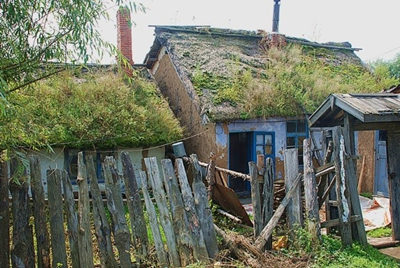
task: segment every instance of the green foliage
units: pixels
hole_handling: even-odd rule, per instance
[[[380,228],[379,228],[372,230],[367,233],[368,237],[376,238],[385,237],[391,237],[392,233],[392,229],[388,227],[382,227]]]
[[[371,65],[374,69],[376,73],[388,73],[389,75],[398,79],[400,79],[400,54],[397,54],[395,58],[391,60],[386,61],[380,60],[373,62]]]
[[[364,192],[359,194],[362,196],[370,199],[373,199],[373,196],[371,192]]]
[[[74,76],[69,71],[37,83],[31,88],[24,88],[9,95],[9,102],[6,114],[0,117],[0,134],[2,138],[0,142],[0,148],[15,148],[19,146],[34,148],[43,147],[47,145],[65,145],[69,147],[90,147],[105,148],[129,146],[143,146],[156,145],[173,141],[182,137],[182,130],[170,110],[166,101],[159,95],[155,85],[137,74],[129,81],[124,81],[122,77],[109,71],[98,71]]]

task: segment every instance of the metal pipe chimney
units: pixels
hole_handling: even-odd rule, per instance
[[[275,4],[274,3],[273,20],[272,32],[279,32],[279,20],[280,4],[280,0],[274,0]]]

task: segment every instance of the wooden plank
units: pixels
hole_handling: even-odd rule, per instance
[[[256,163],[252,162],[248,162],[249,168],[249,172],[251,179],[251,196],[253,208],[254,228],[254,237],[257,237],[260,233],[263,227],[262,210],[261,203],[261,199],[259,186],[258,177],[258,171]]]
[[[333,133],[334,150],[333,155],[335,163],[336,177],[336,188],[337,204],[339,216],[340,228],[342,244],[346,246],[352,244],[352,235],[350,223],[349,219],[351,214],[350,206],[350,202],[345,194],[346,190],[346,174],[344,164],[344,155],[345,151],[344,144],[344,139],[341,127],[336,127]]]
[[[263,191],[263,204],[262,209],[263,227],[265,227],[271,219],[273,215],[274,195],[274,164],[272,159],[271,158],[267,158],[264,176]],[[272,237],[270,237],[267,242],[265,248],[265,249],[269,250],[272,249]]]
[[[388,163],[389,184],[390,206],[391,216],[392,236],[393,240],[400,240],[400,159],[399,155],[400,149],[400,131],[392,131],[388,133],[388,141],[387,145]]]
[[[168,249],[170,260],[170,264],[176,267],[180,265],[180,260],[177,248],[175,235],[168,208],[168,203],[163,186],[156,158],[152,157],[153,158],[145,158],[144,160],[149,178],[160,215],[160,221],[165,233]]]
[[[181,189],[184,206],[188,219],[189,225],[189,229],[191,233],[192,238],[195,242],[193,246],[193,253],[195,259],[201,262],[208,262],[208,254],[203,235],[200,224],[199,219],[196,212],[194,200],[192,192],[187,177],[184,165],[182,159],[176,159],[175,164],[179,182]]]
[[[327,174],[331,173],[335,171],[334,163],[327,163],[329,164],[325,164],[322,166],[317,168],[315,172],[315,176],[318,177],[323,176]]]
[[[86,158],[87,173],[90,184],[90,191],[92,199],[92,206],[93,219],[99,252],[101,267],[106,268],[114,268],[118,267],[113,249],[111,238],[111,229],[106,214],[101,192],[99,186],[95,168],[94,163],[93,154],[86,154],[85,158]]]
[[[211,200],[212,198],[212,192],[214,186],[216,182],[216,165],[215,160],[216,162],[216,156],[215,154],[211,152],[210,155],[210,160],[209,164],[207,168],[206,179],[208,186],[207,185],[208,196],[208,200]]]
[[[310,141],[309,139],[304,139],[303,144],[303,153],[304,175],[304,181],[305,203],[305,210],[307,217],[307,227],[309,232],[314,243],[320,240],[321,236],[320,230],[319,207],[317,194],[317,190],[316,179],[312,159],[312,153]]]
[[[45,202],[45,198],[42,181],[40,167],[39,159],[35,156],[30,158],[30,165],[31,187],[33,206],[33,212],[35,224],[35,230],[37,249],[36,253],[37,255],[37,263],[39,268],[46,267],[50,267],[50,240],[46,221],[48,216],[47,213],[47,206]]]
[[[334,219],[332,220],[326,221],[321,223],[321,228],[327,228],[336,226],[340,225],[340,223],[339,219]],[[360,215],[352,215],[350,218],[350,222],[355,222],[361,220],[361,219]]]
[[[61,188],[62,178],[61,174],[61,170],[57,169],[48,169],[47,172],[48,200],[50,220],[51,248],[52,246],[52,267],[57,267],[60,263],[63,267],[67,267],[67,260],[65,242],[65,238],[63,212],[63,205]]]
[[[147,258],[149,251],[149,244],[147,234],[147,229],[145,220],[143,212],[143,208],[140,195],[140,190],[138,186],[134,168],[130,157],[128,153],[122,151],[121,155],[121,159],[123,170],[123,176],[125,184],[126,189],[127,203],[131,221],[132,237],[132,242],[136,249],[136,254],[138,259],[140,263],[143,263]]]
[[[257,249],[261,251],[272,234],[273,230],[276,226],[286,207],[292,198],[296,195],[302,176],[300,173],[293,182],[291,187],[278,207],[275,211],[274,215],[272,217],[268,223],[263,229],[260,234],[257,238],[254,244]]]
[[[287,193],[291,189],[294,182],[298,174],[298,149],[285,149],[284,152],[284,160],[285,182],[285,188]],[[299,186],[295,191],[288,205],[287,212],[288,221],[290,230],[294,230],[297,228],[301,227],[302,223],[301,195],[301,190]]]
[[[193,169],[193,176],[194,180],[192,186],[194,195],[195,205],[196,211],[199,218],[200,224],[207,249],[210,258],[214,258],[218,253],[218,248],[211,210],[210,210],[207,197],[207,191],[202,181],[201,171],[198,162],[197,156],[192,153],[191,158]]]
[[[152,233],[156,251],[157,258],[161,267],[165,267],[168,266],[168,260],[167,255],[164,249],[164,246],[162,240],[156,213],[155,208],[151,200],[148,190],[148,186],[145,172],[140,172],[140,176],[141,182],[142,187],[141,187],[145,203],[147,213],[149,218],[149,222]]]
[[[172,163],[170,159],[162,159],[161,163],[164,179],[165,184],[168,184],[169,193],[168,194],[171,206],[172,220],[175,232],[180,260],[182,267],[186,266],[194,262],[194,258],[193,254],[194,248],[194,243],[198,242],[193,240],[191,235],[189,232],[189,225],[179,187],[175,173]]]
[[[329,193],[335,184],[336,180],[336,174],[332,179],[323,195],[320,201],[320,203],[322,203],[328,198],[329,194]]]
[[[130,255],[130,234],[126,220],[125,215],[125,211],[122,198],[120,180],[118,175],[114,158],[110,156],[107,156],[102,166],[105,179],[105,185],[107,200],[107,206],[112,218],[114,239],[119,254],[120,264],[122,268],[127,268],[132,266]]]
[[[78,233],[78,221],[72,185],[69,177],[67,171],[63,170],[61,175],[62,179],[64,194],[64,199],[66,211],[67,222],[68,230],[68,234],[70,249],[72,265],[73,268],[77,268],[81,267],[80,264],[79,250]]]
[[[80,263],[81,267],[86,267],[90,268],[94,267],[93,260],[93,254],[91,233],[90,226],[90,214],[89,191],[87,177],[87,173],[86,166],[84,163],[83,153],[79,151],[78,156],[78,167],[77,182],[79,190],[78,193],[78,220],[79,226],[78,239]]]
[[[359,198],[357,187],[356,162],[355,158],[349,159],[347,156],[345,159],[348,177],[347,181],[351,204],[351,210],[353,215],[360,215],[362,218],[362,211]],[[343,131],[344,139],[345,150],[348,154],[346,155],[355,156],[354,133],[353,128],[353,124],[354,120],[350,121],[350,117],[346,112],[344,119],[344,127]],[[364,224],[363,220],[354,223],[353,226],[353,237],[357,240],[363,245],[367,245],[367,238]]]
[[[216,166],[216,170],[227,174],[237,178],[241,178],[245,180],[250,181],[250,177],[249,175],[238,172],[223,168]],[[207,167],[208,165],[208,163],[206,163],[199,161],[199,165],[203,167]]]
[[[0,165],[0,224],[0,267],[8,268],[10,263],[9,259],[10,255],[10,220],[9,201],[9,197],[8,174],[8,167],[7,162],[1,160]]]

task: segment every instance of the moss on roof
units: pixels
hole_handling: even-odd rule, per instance
[[[86,147],[106,148],[117,147],[142,147],[161,144],[173,141],[182,137],[182,130],[177,120],[173,115],[166,101],[161,97],[155,84],[145,79],[141,73],[135,73],[133,78],[127,81],[120,75],[110,71],[99,70],[85,74],[65,72],[35,84],[32,88],[28,88],[12,93],[9,97],[9,103],[6,115],[1,117],[0,124],[0,147],[7,148],[20,146],[33,148],[37,148],[48,145],[85,148]]]
[[[201,110],[206,113],[211,120],[216,121],[277,116],[294,116],[306,113],[310,113],[331,93],[368,92],[376,92],[396,83],[387,74],[375,75],[365,68],[349,43],[330,43],[320,44],[297,38],[286,37],[287,45],[280,49],[275,48],[267,49],[262,45],[263,36],[254,32],[236,31],[207,28],[157,27],[156,32],[156,39],[161,46],[165,46],[176,67],[179,74],[186,77],[183,81],[189,80],[187,87],[194,89],[199,97]]]

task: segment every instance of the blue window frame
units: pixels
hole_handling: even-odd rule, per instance
[[[253,135],[253,150],[252,154],[253,158],[253,161],[257,162],[257,155],[262,153],[265,157],[265,159],[269,157],[273,159],[274,159],[275,155],[275,133],[273,132],[254,132]]]
[[[307,138],[308,138],[308,125],[306,121],[307,120],[288,120],[286,126],[286,148],[289,149],[294,148],[298,148],[298,158],[300,167],[304,166],[303,165],[303,140]]]

